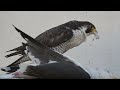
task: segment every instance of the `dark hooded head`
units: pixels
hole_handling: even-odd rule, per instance
[[[87,36],[89,36],[93,34],[95,35],[96,39],[99,39],[99,36],[97,31],[95,25],[94,26],[91,22],[85,21],[80,21],[72,20],[74,21],[69,21],[71,22],[66,23],[68,27],[72,28],[74,30],[79,30],[77,29],[82,30],[85,32]],[[83,28],[84,28],[84,29],[83,30]]]

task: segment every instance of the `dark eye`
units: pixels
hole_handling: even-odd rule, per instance
[[[90,27],[91,28],[93,28],[92,24]]]
[[[94,29],[94,26],[90,26],[91,29]]]

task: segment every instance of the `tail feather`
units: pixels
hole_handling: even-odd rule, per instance
[[[15,48],[8,51],[5,52],[16,51],[20,51],[25,50],[25,47],[24,46],[20,46],[20,47]]]
[[[11,64],[6,67],[9,67],[18,66],[19,64],[27,61],[30,61],[30,58],[28,56],[24,55],[17,60]]]
[[[16,52],[15,52],[5,56],[6,58],[20,54],[23,55],[25,54],[24,51],[18,51]]]
[[[15,52],[5,56],[6,58],[20,54],[21,55],[25,54],[24,51],[26,48],[24,47],[28,44],[22,43],[22,46],[15,48],[11,50],[5,52],[15,51],[17,52]]]

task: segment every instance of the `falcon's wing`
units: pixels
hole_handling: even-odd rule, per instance
[[[71,39],[73,35],[73,33],[71,29],[64,26],[59,26],[48,30],[45,32],[41,34],[37,37],[34,39],[41,43],[47,46],[48,47],[55,47]]]

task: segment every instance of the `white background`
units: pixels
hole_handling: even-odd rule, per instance
[[[94,24],[95,25],[100,36],[100,38],[99,40],[95,40],[93,41],[94,36],[90,36],[86,39],[88,40],[82,44],[81,45],[70,50],[66,53],[64,54],[66,55],[72,58],[73,58],[83,65],[88,66],[95,68],[101,68],[105,69],[106,68],[115,73],[120,73],[120,39],[119,41],[120,35],[119,36],[120,30],[120,12],[114,11],[30,11],[0,11],[0,67],[6,66],[16,60],[19,56],[12,57],[7,59],[4,57],[7,53],[4,52],[11,49],[12,49],[17,46],[21,45],[21,42],[25,42],[24,41],[20,35],[16,32],[12,25],[13,24],[18,28],[20,29],[31,36],[35,38],[38,35],[46,30],[47,30],[51,28],[67,22],[71,20],[86,21],[88,21]],[[2,73],[1,70],[0,73]]]

